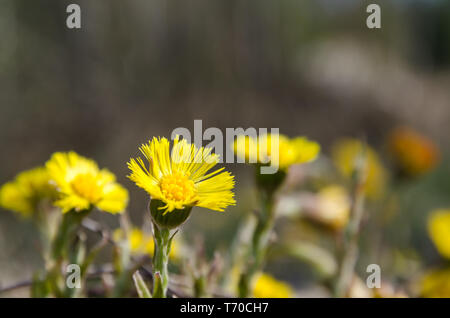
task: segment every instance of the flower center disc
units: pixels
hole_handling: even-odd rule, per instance
[[[183,202],[188,201],[194,197],[196,192],[195,186],[193,181],[183,174],[179,172],[174,172],[173,174],[165,176],[161,179],[160,184],[161,191],[166,199],[179,202]]]
[[[71,184],[72,188],[76,194],[88,200],[89,202],[94,203],[100,199],[101,195],[101,190],[96,181],[96,177],[91,174],[79,174],[72,180]]]

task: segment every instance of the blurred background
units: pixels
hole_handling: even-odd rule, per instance
[[[450,2],[443,0],[362,1],[356,0],[266,0],[250,1],[234,0],[212,1],[114,0],[78,1],[33,0],[1,0],[0,5],[0,140],[1,149],[0,184],[10,180],[20,171],[43,164],[54,151],[74,150],[83,155],[96,159],[100,166],[110,168],[130,192],[129,213],[134,224],[142,224],[148,196],[128,180],[126,162],[138,154],[138,146],[155,136],[169,136],[175,127],[192,128],[194,119],[202,119],[204,129],[211,127],[275,127],[288,136],[305,135],[321,144],[324,158],[328,156],[332,145],[341,137],[365,138],[371,146],[381,152],[392,129],[401,126],[410,127],[431,139],[441,153],[440,160],[433,171],[410,182],[402,183],[396,201],[396,218],[386,227],[385,239],[395,251],[399,250],[424,264],[432,264],[440,258],[428,238],[426,230],[427,213],[435,208],[450,207],[449,125],[450,119]],[[9,211],[0,210],[0,284],[7,285],[28,277],[42,264],[36,246],[36,229]],[[252,171],[248,166],[235,164],[228,167],[237,177],[237,205],[223,214],[197,210],[183,232],[187,240],[197,233],[205,234],[208,252],[218,247],[226,250],[238,224],[253,207]],[[313,280],[307,265],[287,259],[272,265],[272,272],[301,289],[308,289]],[[369,30],[366,26],[366,6],[374,1],[382,7],[382,29]],[[82,29],[66,28],[66,5],[76,2],[82,7]],[[112,227],[118,226],[117,217],[96,215]],[[363,246],[362,265],[373,262]],[[406,271],[399,279],[408,279]]]

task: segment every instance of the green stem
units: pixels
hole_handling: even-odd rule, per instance
[[[91,210],[79,211],[81,212],[71,211],[64,214],[57,232],[51,246],[51,259],[48,265],[46,279],[52,287],[53,294],[57,297],[63,297],[64,295],[62,290],[64,289],[65,274],[61,273],[61,267],[66,259],[67,260],[69,256],[69,247],[75,236],[77,230],[80,225],[82,220]]]
[[[345,249],[342,256],[341,261],[338,280],[336,284],[335,291],[335,297],[345,297],[348,293],[350,288],[354,273],[355,267],[358,257],[359,251],[358,252],[359,232],[360,224],[362,219],[363,211],[363,195],[358,195],[356,199],[355,207],[354,211],[355,215],[350,222],[348,230],[348,241]]]
[[[90,210],[87,210],[78,212],[74,211],[70,211],[64,214],[60,225],[57,233],[52,244],[52,256],[54,260],[57,260],[68,256],[68,247],[72,240],[75,236],[75,234],[83,219],[88,213],[89,215]]]
[[[193,285],[194,293],[194,297],[197,298],[203,298],[207,297],[207,281],[205,276],[204,275],[200,275],[199,277],[194,278],[194,287]]]
[[[273,210],[273,191],[265,191],[260,191],[261,201],[261,211],[258,217],[257,223],[253,233],[250,249],[250,263],[246,270],[241,275],[238,288],[239,288],[239,297],[250,297],[252,293],[252,285],[255,275],[260,271],[263,266],[271,233],[274,225],[275,217]]]
[[[334,297],[343,297],[347,296],[350,290],[359,253],[359,246],[358,248],[361,225],[364,213],[364,205],[365,199],[364,186],[366,178],[366,170],[367,160],[365,150],[364,148],[355,164],[355,169],[353,179],[353,199],[350,216],[350,220],[344,233],[344,240],[342,248],[340,252],[340,266],[336,283],[334,289]]]
[[[155,245],[153,263],[153,298],[166,298],[167,291],[169,279],[168,266],[169,255],[173,236],[170,236],[170,230],[164,228],[160,229],[156,224],[152,224],[154,225],[154,230],[153,232]]]

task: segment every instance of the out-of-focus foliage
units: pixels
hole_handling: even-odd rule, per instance
[[[216,126],[224,132],[227,127],[279,128],[283,135],[283,172],[274,182],[277,186],[274,227],[268,238],[268,249],[262,271],[282,284],[289,284],[291,296],[333,296],[332,287],[340,268],[342,250],[352,219],[355,201],[354,170],[361,153],[368,155],[364,210],[359,239],[359,256],[348,296],[381,297],[412,296],[438,297],[449,296],[448,254],[450,232],[445,212],[450,206],[450,141],[448,137],[450,114],[450,2],[445,0],[377,1],[382,9],[382,29],[366,29],[366,2],[351,0],[209,1],[81,0],[82,29],[70,30],[65,27],[67,1],[37,0],[4,0],[0,2],[0,142],[3,156],[0,168],[0,285],[4,287],[34,276],[35,295],[48,296],[49,287],[42,275],[49,266],[49,245],[63,219],[59,210],[35,214],[36,209],[48,209],[56,198],[43,169],[20,172],[44,164],[51,153],[73,149],[114,172],[116,181],[129,191],[128,209],[121,216],[92,211],[88,217],[105,227],[92,231],[84,228],[75,239],[69,256],[102,275],[82,277],[89,287],[85,296],[137,296],[132,284],[136,265],[149,265],[152,240],[141,228],[149,230],[148,194],[134,186],[128,178],[127,161],[139,156],[136,146],[155,136],[169,136],[175,127],[191,128],[194,119],[203,119],[203,129]],[[236,178],[235,205],[227,208],[226,213],[207,213],[200,208],[183,227],[183,252],[169,267],[177,291],[192,295],[236,294],[239,276],[246,268],[240,263],[239,274],[233,273],[235,259],[244,263],[254,224],[245,220],[262,215],[253,169],[243,164],[226,164],[226,168]],[[62,173],[64,187],[76,185],[66,196],[65,208],[80,206],[72,190],[89,193],[82,206],[97,204],[97,178],[82,176],[72,185],[72,177]],[[373,292],[365,287],[366,265],[374,263],[382,266],[382,288]],[[126,206],[124,189],[111,205],[98,207],[117,212]],[[307,147],[291,147],[294,137],[303,135],[315,141]],[[13,210],[24,216],[38,216],[38,228],[6,211]],[[206,264],[198,272],[186,265],[186,255],[196,264]],[[197,254],[196,235],[204,236],[205,249]],[[29,289],[15,289],[5,295],[29,296]],[[100,247],[117,228],[122,237]],[[141,268],[136,281],[150,283],[145,271]],[[52,232],[41,241],[36,239],[42,230]],[[178,254],[176,237],[169,255]],[[50,230],[42,226],[42,218],[50,219]],[[75,296],[63,290],[60,296]],[[315,158],[315,162],[294,165]]]

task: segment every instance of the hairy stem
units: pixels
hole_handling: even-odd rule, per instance
[[[174,238],[170,236],[170,229],[159,229],[157,225],[153,223],[153,230],[155,246],[153,262],[153,298],[166,298],[169,279],[168,266],[169,255],[171,246],[172,238]]]

